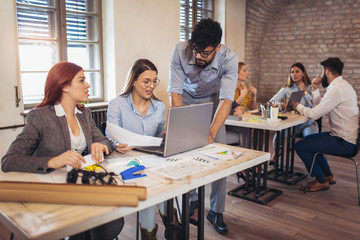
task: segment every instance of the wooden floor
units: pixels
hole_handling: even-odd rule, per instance
[[[330,190],[319,192],[305,194],[297,189],[305,182],[305,180],[294,186],[269,181],[268,186],[277,189],[283,190],[283,194],[265,206],[253,203],[227,195],[226,202],[226,210],[224,214],[224,219],[228,226],[230,232],[224,236],[219,234],[213,229],[211,224],[205,218],[205,239],[209,240],[228,239],[246,240],[277,239],[275,240],[302,239],[326,240],[333,239],[360,239],[360,206],[358,206],[357,197],[355,170],[353,163],[345,159],[333,157],[329,157],[329,162],[333,172],[337,179],[337,184],[331,186]],[[131,240],[135,239],[135,231],[136,215],[130,215],[125,218],[125,224],[124,228],[118,238]],[[238,185],[235,175],[227,177],[227,190],[232,189]],[[0,240],[6,239],[10,239],[10,232],[0,224]],[[164,239],[164,227],[158,214],[157,217],[157,223],[159,224],[158,239]],[[295,166],[295,171],[306,173],[302,163],[296,155]],[[209,203],[210,185],[206,185],[206,197],[205,214],[207,214],[209,207]],[[195,226],[190,228],[190,239],[197,239]]]

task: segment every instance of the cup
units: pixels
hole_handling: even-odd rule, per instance
[[[261,115],[262,119],[269,120],[271,119],[271,114],[270,109],[266,109],[264,108],[262,109],[261,110]]]
[[[273,107],[271,108],[270,117],[271,121],[274,121],[278,119],[279,109],[278,107]]]

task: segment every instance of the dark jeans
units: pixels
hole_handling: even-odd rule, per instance
[[[78,234],[74,235],[70,237],[70,240],[112,240],[116,238],[120,233],[124,225],[124,218],[121,218],[105,224],[104,224],[94,228]]]
[[[309,173],[314,155],[318,152],[332,155],[343,156],[352,155],[356,150],[356,145],[348,142],[343,139],[339,137],[333,136],[330,135],[330,132],[323,132],[309,135],[305,137],[299,141],[295,144],[295,149],[298,155],[304,163]],[[311,176],[316,177],[323,175],[330,167],[324,155],[317,155],[313,168]]]

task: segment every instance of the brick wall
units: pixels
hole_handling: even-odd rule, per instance
[[[277,92],[288,77],[290,66],[296,62],[303,62],[310,78],[318,77],[321,72],[319,62],[329,57],[338,56],[345,62],[343,77],[353,85],[358,95],[358,102],[360,98],[360,0],[247,0],[245,59],[250,73],[250,82],[259,89],[259,102],[263,102],[269,99]]]

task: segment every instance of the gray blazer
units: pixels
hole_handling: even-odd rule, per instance
[[[1,161],[2,171],[6,172],[13,171],[39,173],[46,173],[51,171],[54,169],[49,169],[47,166],[50,159],[63,153],[71,149],[71,145],[70,134],[67,122],[65,116],[59,117],[56,116],[54,106],[43,106],[45,107],[36,108],[30,111],[26,117],[27,122],[23,130],[17,137],[14,142],[10,145],[9,149]],[[101,132],[97,127],[92,119],[90,110],[86,107],[82,112],[82,114],[78,113],[76,115],[78,119],[85,136],[87,144],[88,152],[90,155],[90,147],[92,143],[97,142],[106,145],[111,153],[114,149],[112,144]]]

